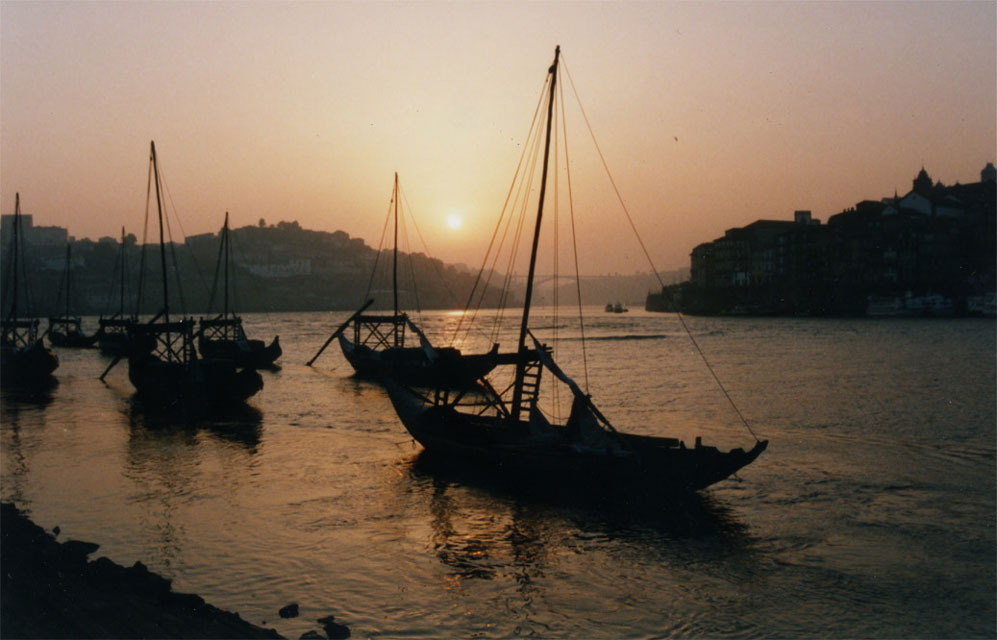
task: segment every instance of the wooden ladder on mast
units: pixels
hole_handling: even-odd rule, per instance
[[[521,387],[522,391],[522,400],[526,405],[530,405],[534,404],[539,395],[542,372],[543,368],[539,360],[533,360],[528,362],[523,366]]]

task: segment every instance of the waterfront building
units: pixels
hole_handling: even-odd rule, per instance
[[[795,211],[793,220],[759,220],[744,227],[728,229],[722,237],[696,246],[691,253],[690,280],[681,297],[696,310],[711,312],[749,309],[755,312],[798,313],[862,313],[870,296],[912,297],[939,295],[957,306],[972,298],[995,292],[995,265],[997,261],[997,226],[995,222],[997,171],[991,162],[981,171],[981,182],[947,186],[933,180],[922,166],[908,193],[878,200],[866,200],[829,218],[824,226],[807,211]]]

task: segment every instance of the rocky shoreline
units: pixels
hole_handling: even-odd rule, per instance
[[[52,535],[34,524],[14,504],[2,503],[0,510],[0,638],[282,638],[276,631],[251,624],[236,614],[213,607],[197,595],[172,592],[171,581],[149,571],[140,561],[127,569],[103,557],[90,561],[87,557],[99,548],[96,544],[71,540],[61,543]]]

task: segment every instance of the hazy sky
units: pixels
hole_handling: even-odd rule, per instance
[[[37,224],[64,225],[78,238],[117,235],[121,226],[142,233],[149,140],[155,140],[170,194],[186,234],[217,231],[227,210],[235,226],[295,219],[306,228],[343,231],[377,245],[396,172],[434,257],[477,266],[509,185],[555,47],[558,43],[610,169],[658,268],[686,267],[692,247],[759,218],[791,219],[794,209],[809,209],[822,220],[864,199],[907,192],[921,165],[943,183],[978,181],[980,169],[997,155],[997,2],[490,3],[216,2],[1,2],[0,7],[0,211],[11,213],[16,190]],[[583,273],[630,272],[647,268],[601,172],[584,124],[567,115]],[[463,218],[459,230],[445,224],[452,214]]]

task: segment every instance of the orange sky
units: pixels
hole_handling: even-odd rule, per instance
[[[148,142],[154,138],[174,205],[187,234],[216,231],[228,210],[235,226],[295,219],[306,228],[343,231],[377,245],[396,170],[433,256],[477,266],[509,186],[555,44],[559,44],[607,162],[658,268],[686,267],[692,247],[759,218],[791,219],[794,209],[809,209],[822,220],[860,200],[906,192],[921,165],[942,182],[973,182],[997,150],[997,3],[777,3],[352,3],[328,2],[40,3],[0,2],[0,211],[12,212],[15,190],[38,224],[65,225],[77,238],[116,235],[122,224],[140,234],[145,201]],[[582,122],[567,114],[583,273],[631,272],[648,268],[614,201]],[[454,213],[464,220],[458,230],[446,224]]]

